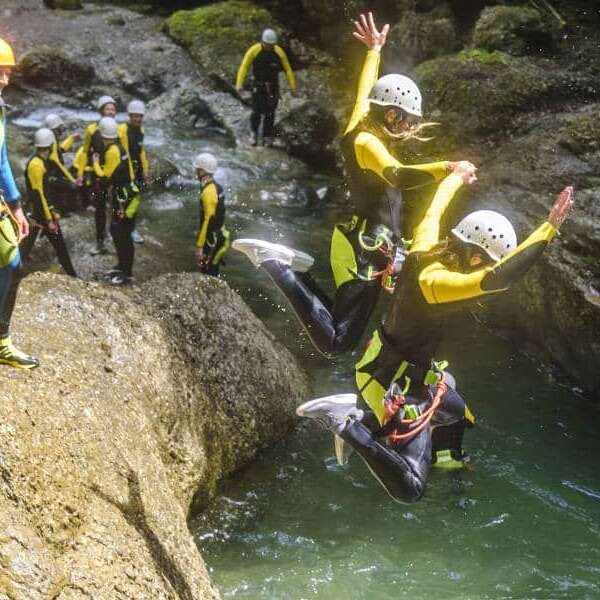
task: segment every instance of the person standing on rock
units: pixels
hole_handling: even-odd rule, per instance
[[[92,157],[94,171],[99,183],[101,191],[110,201],[112,210],[110,230],[117,253],[118,263],[108,274],[112,285],[123,285],[131,283],[135,249],[131,234],[135,227],[135,217],[140,201],[140,193],[134,182],[131,174],[129,157],[118,138],[118,125],[113,117],[103,117],[98,124],[98,128],[104,148],[102,154],[95,152]]]
[[[95,207],[96,248],[90,253],[93,255],[106,254],[105,242],[107,217],[106,219],[107,201],[106,194],[101,192],[101,187],[96,177],[92,158],[94,154],[103,155],[105,148],[98,127],[98,123],[91,123],[86,129],[82,144],[77,153],[74,160],[77,176],[83,178],[84,188],[87,198],[86,203]],[[101,118],[106,117],[115,118],[117,113],[116,102],[111,96],[106,95],[100,97],[97,102],[97,108]]]
[[[130,162],[130,167],[134,181],[140,192],[144,191],[145,187],[149,182],[150,177],[147,156],[144,144],[144,132],[143,123],[145,112],[145,104],[139,100],[132,100],[128,105],[127,110],[130,122],[119,124],[119,139],[128,154]],[[132,233],[132,238],[135,243],[141,244],[145,241],[139,232],[136,227]]]
[[[0,364],[5,364],[18,368],[30,369],[39,366],[39,360],[17,349],[12,342],[9,329],[12,315],[16,301],[18,288],[22,274],[22,267],[18,243],[29,235],[29,224],[20,205],[20,197],[7,156],[6,139],[6,120],[5,107],[2,98],[2,91],[8,85],[11,73],[16,64],[14,53],[11,47],[5,40],[0,38],[0,191],[0,360]]]
[[[401,240],[412,232],[403,232],[403,192],[433,186],[461,164],[446,161],[417,165],[403,165],[389,151],[391,143],[416,138],[426,124],[421,123],[421,94],[415,83],[405,75],[391,74],[377,79],[381,52],[386,40],[389,24],[379,31],[370,12],[355,23],[354,37],[367,46],[368,51],[359,80],[356,102],[342,141],[342,151],[349,183],[353,214],[347,223],[336,225],[331,239],[330,259],[336,287],[334,302],[327,299],[307,272],[314,260],[307,255],[281,245],[253,239],[238,239],[233,242],[233,248],[245,253],[255,266],[264,268],[291,304],[317,349],[324,354],[340,353],[351,350],[358,344],[383,291],[392,289],[392,278],[401,268],[405,252]]]
[[[37,150],[27,163],[25,173],[26,187],[32,211],[33,229],[27,239],[23,242],[21,247],[23,258],[26,259],[31,251],[40,232],[46,237],[54,249],[59,262],[67,274],[73,277],[77,276],[64,240],[59,222],[59,216],[50,204],[47,197],[51,197],[51,189],[49,183],[49,172],[52,161],[52,150],[56,143],[56,139],[52,131],[46,127],[36,131],[34,141]]]
[[[81,134],[77,132],[68,136],[63,139],[65,125],[63,119],[57,114],[51,113],[46,116],[45,121],[45,127],[51,130],[54,135],[55,139],[50,152],[48,167],[48,174],[50,195],[58,206],[60,210],[69,208],[75,199],[74,195],[74,191],[82,185],[83,179],[79,177],[75,178],[66,166],[64,158],[64,152],[70,151],[75,143],[83,138]]]
[[[566,187],[558,197],[545,222],[518,246],[514,228],[505,216],[490,210],[479,210],[464,217],[451,231],[451,239],[440,240],[441,219],[461,185],[475,182],[474,170],[464,163],[441,183],[424,217],[415,229],[414,239],[390,307],[382,325],[376,330],[356,368],[356,383],[359,395],[358,406],[354,393],[313,400],[300,406],[296,414],[319,421],[336,434],[336,454],[344,458],[346,443],[357,452],[392,498],[400,502],[415,502],[423,496],[431,466],[454,467],[464,461],[462,442],[465,427],[475,420],[457,391],[452,378],[443,371],[448,364],[434,359],[440,344],[449,330],[450,319],[483,300],[505,291],[525,274],[537,261],[568,215],[573,201],[573,187]]]
[[[284,71],[291,89],[296,91],[296,79],[285,52],[277,43],[277,33],[271,29],[264,29],[261,42],[253,45],[246,52],[238,71],[236,81],[236,90],[241,93],[245,78],[251,65],[253,74],[252,95],[252,111],[250,121],[253,138],[251,144],[255,146],[259,143],[262,123],[262,138],[264,145],[269,146],[273,145],[275,115],[279,100],[279,72]]]
[[[211,153],[201,153],[194,158],[193,167],[197,178],[201,185],[199,197],[200,211],[200,224],[196,242],[196,259],[200,272],[214,276],[218,275],[222,259],[230,246],[230,234],[224,225],[225,215],[225,199],[223,189],[215,180],[214,175],[218,166],[216,158]]]

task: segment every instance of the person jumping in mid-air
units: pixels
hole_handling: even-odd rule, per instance
[[[397,501],[410,502],[418,500],[424,493],[431,465],[445,466],[463,461],[462,440],[465,426],[474,419],[448,376],[443,373],[444,365],[434,360],[437,349],[448,330],[447,317],[465,310],[477,302],[506,290],[535,263],[568,215],[572,202],[573,188],[568,187],[560,194],[546,221],[518,246],[515,232],[509,220],[495,211],[482,210],[469,214],[453,228],[450,240],[439,241],[440,221],[455,193],[463,184],[474,182],[474,172],[461,166],[441,183],[425,216],[415,230],[414,240],[384,323],[374,334],[363,356],[356,366],[356,382],[360,397],[357,406],[355,394],[346,394],[313,400],[299,407],[296,414],[318,420],[335,433],[338,455],[344,455],[343,446],[347,444],[357,452],[389,494]]]
[[[367,46],[368,51],[359,81],[356,103],[342,142],[342,149],[354,212],[348,223],[335,226],[331,242],[330,260],[336,287],[334,302],[330,302],[305,272],[312,264],[312,258],[282,245],[251,239],[234,240],[233,248],[245,253],[254,264],[266,270],[291,304],[317,349],[326,354],[348,351],[358,344],[384,288],[390,286],[390,278],[399,263],[395,256],[403,257],[403,249],[398,247],[403,237],[403,193],[425,187],[432,187],[460,164],[444,161],[434,163],[408,166],[401,164],[389,151],[392,142],[413,139],[426,124],[419,124],[422,115],[420,91],[414,82],[404,75],[392,74],[377,79],[381,49],[385,43],[389,26],[385,25],[380,33],[370,12],[368,16],[361,15],[353,36]]]

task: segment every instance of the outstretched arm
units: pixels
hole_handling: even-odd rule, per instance
[[[367,98],[378,76],[380,59],[380,51],[385,44],[389,28],[387,23],[380,32],[375,25],[372,13],[369,12],[368,15],[361,14],[358,21],[354,22],[355,26],[354,37],[367,46],[368,50],[359,79],[356,101],[353,110],[349,123],[346,129],[346,133],[354,129],[360,120],[368,110]]]
[[[429,304],[453,302],[504,291],[520,278],[533,266],[568,215],[573,201],[573,188],[567,186],[559,196],[551,211],[547,221],[536,230],[523,242],[503,259],[492,266],[467,274],[450,271],[440,263],[435,263],[423,270],[419,278],[420,289]]]

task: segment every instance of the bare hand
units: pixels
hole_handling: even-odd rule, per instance
[[[72,136],[75,141],[79,141],[83,138],[82,137],[81,133],[77,132],[75,133],[73,133]]]
[[[83,177],[81,176],[76,177],[73,182],[76,187],[82,187],[83,183]]]
[[[466,185],[471,185],[477,181],[476,173],[477,169],[473,164],[467,161],[460,161],[458,162],[450,163],[450,168],[453,173],[461,177]]]
[[[19,226],[22,238],[28,237],[30,230],[29,223],[22,209],[23,208],[18,208],[13,213],[16,220]]]
[[[50,233],[56,233],[58,230],[58,224],[56,221],[52,220],[50,221],[49,221],[47,226]]]
[[[367,46],[371,50],[380,51],[385,44],[390,25],[386,23],[380,33],[376,26],[371,12],[369,12],[366,17],[364,13],[360,15],[359,20],[354,22],[356,30],[353,32],[353,36]]]
[[[99,153],[95,152],[92,157],[93,158],[93,162],[95,162],[95,163],[100,161],[100,157]]]
[[[559,229],[569,214],[573,201],[573,195],[574,191],[572,186],[567,186],[559,195],[550,212],[548,218],[548,222],[553,225],[557,229]]]
[[[195,251],[195,254],[196,262],[199,268],[203,268],[204,254],[204,252],[202,247],[197,247]]]

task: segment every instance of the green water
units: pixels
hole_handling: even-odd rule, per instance
[[[456,324],[441,354],[450,361],[460,389],[479,419],[477,428],[467,433],[465,445],[473,457],[475,472],[434,473],[425,499],[409,507],[392,502],[356,456],[346,468],[336,465],[331,436],[310,423],[301,423],[287,441],[263,453],[255,463],[225,482],[213,506],[192,523],[196,541],[224,598],[264,600],[297,600],[313,598],[336,600],[531,598],[600,598],[600,423],[600,413],[570,388],[557,384],[549,373],[506,341],[492,335],[469,315]],[[287,197],[272,194],[288,187],[291,178],[322,185],[323,181],[296,165],[279,162],[275,152],[218,149],[225,161],[222,174],[229,197],[227,223],[236,236],[257,236],[288,243],[312,252],[317,258],[315,273],[324,283],[330,280],[326,260],[330,226],[340,215],[338,208],[312,212],[294,207]],[[357,353],[330,363],[318,357],[268,278],[251,266],[242,255],[230,253],[223,274],[282,341],[295,352],[314,379],[314,396],[352,390],[352,369]],[[189,185],[156,196],[152,209],[145,208],[145,225],[170,244],[182,270],[194,270],[192,247],[196,224],[196,191]]]

